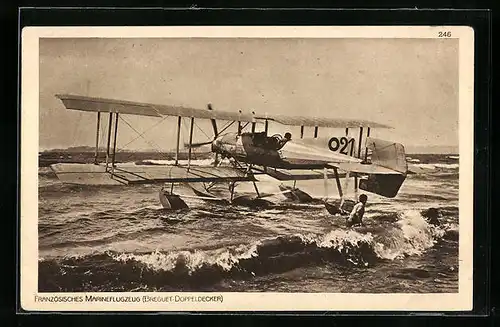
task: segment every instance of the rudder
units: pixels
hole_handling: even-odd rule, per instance
[[[405,150],[403,145],[398,143],[372,138],[367,138],[366,145],[367,149],[371,152],[370,159],[371,164],[377,165],[383,167],[394,170],[394,174],[369,174],[367,178],[360,180],[359,188],[366,191],[387,197],[392,198],[396,196],[406,177],[408,168],[406,158]]]
[[[401,144],[389,141],[382,140],[368,137],[366,141],[366,147],[371,153],[370,159],[371,163],[379,166],[387,168],[406,175],[408,169],[407,164],[404,146]]]

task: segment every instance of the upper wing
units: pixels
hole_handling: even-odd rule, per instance
[[[190,117],[206,119],[215,119],[231,121],[252,122],[253,116],[249,114],[228,112],[217,110],[207,110],[191,108],[179,106],[174,106],[135,102],[111,99],[62,94],[56,95],[63,103],[67,109],[97,112],[114,112],[128,114],[148,116],[158,117],[167,116],[175,116]]]
[[[325,127],[336,128],[356,128],[360,127],[383,128],[393,128],[390,126],[374,122],[363,120],[341,119],[326,118],[316,117],[292,116],[282,115],[277,114],[277,115],[256,116],[255,118],[262,120],[272,120],[284,125],[299,126]]]
[[[158,117],[167,116],[174,116],[191,117],[205,119],[216,119],[230,121],[252,122],[262,120],[271,120],[285,125],[341,128],[354,127],[393,128],[389,126],[373,122],[362,120],[334,119],[330,118],[317,118],[297,116],[276,115],[256,116],[244,113],[239,113],[216,110],[207,110],[177,106],[144,103],[112,99],[91,97],[65,94],[56,95],[63,103],[67,109],[97,112],[116,112],[120,113],[138,115]]]

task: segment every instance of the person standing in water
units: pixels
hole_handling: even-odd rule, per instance
[[[359,197],[359,201],[353,208],[349,216],[346,220],[347,226],[350,227],[354,225],[359,224],[363,225],[362,220],[365,211],[365,207],[367,200],[367,195],[363,194],[362,193]]]

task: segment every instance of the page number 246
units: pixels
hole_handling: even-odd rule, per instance
[[[438,37],[451,37],[451,31],[439,31],[438,33]]]

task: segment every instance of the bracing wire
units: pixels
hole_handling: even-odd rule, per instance
[[[152,141],[147,140],[144,136],[140,136],[144,141],[156,151],[159,153],[163,153],[160,146],[156,143]],[[121,116],[119,116],[120,119],[135,132],[139,135],[142,134],[138,131],[129,123]]]
[[[130,144],[134,142],[140,138],[144,136],[144,135],[152,130],[161,123],[169,117],[167,116],[164,117],[164,118],[150,127],[145,130],[133,139],[121,147],[123,149],[130,145]]]
[[[188,129],[189,122],[186,123],[187,118],[185,117],[182,118],[183,123],[184,124],[182,124],[184,128],[186,131],[187,135],[189,135],[189,127]]]
[[[78,118],[76,122],[76,126],[74,130],[73,131],[72,140],[70,141],[72,141],[74,145],[74,141],[75,142],[79,132],[81,124],[82,116],[83,113],[81,112],[79,112]]]
[[[211,139],[199,126],[196,122],[194,123],[197,128],[207,137],[207,139],[211,140]]]
[[[104,148],[105,151],[105,143],[107,140],[105,139],[106,133],[106,127],[108,122],[109,124],[109,118],[105,121],[102,114],[101,116],[99,126],[98,136],[97,149],[97,159],[98,161],[101,156],[101,152]]]

